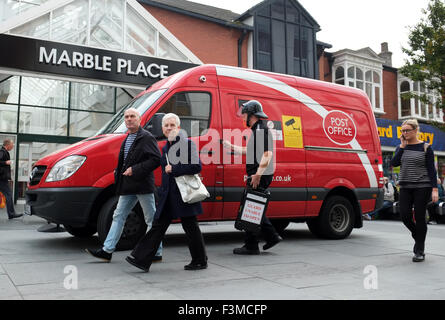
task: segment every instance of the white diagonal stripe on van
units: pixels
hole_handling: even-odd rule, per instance
[[[291,97],[302,103],[317,114],[323,119],[325,118],[328,113],[326,109],[313,99],[302,92],[280,81],[266,75],[254,72],[244,69],[239,69],[223,66],[216,66],[216,69],[218,76],[224,76],[252,82],[274,89]],[[367,174],[371,188],[378,188],[377,178],[368,157],[363,154],[357,154]],[[363,150],[358,142],[355,138],[349,145],[354,149]]]

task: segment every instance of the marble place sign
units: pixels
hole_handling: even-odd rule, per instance
[[[1,49],[0,54],[0,67],[41,73],[108,81],[141,85],[147,86],[178,72],[196,66],[195,64],[132,54],[47,41],[2,34],[0,38]]]

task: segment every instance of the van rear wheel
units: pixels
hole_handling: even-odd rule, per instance
[[[120,239],[116,246],[117,251],[133,249],[138,242],[145,234],[147,227],[141,207],[140,207],[139,202],[131,211],[126,220],[122,234]],[[119,196],[114,196],[107,201],[102,207],[99,214],[97,226],[99,240],[104,244],[113,220],[113,214],[118,202]]]
[[[313,233],[318,236],[329,239],[343,239],[349,236],[352,231],[354,224],[354,212],[353,207],[349,200],[342,196],[332,196],[327,199],[322,208],[319,217],[308,222],[308,226]]]

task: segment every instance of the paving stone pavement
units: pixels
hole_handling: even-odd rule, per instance
[[[233,229],[233,222],[201,223],[209,259],[209,269],[198,271],[184,271],[183,266],[191,261],[181,225],[172,225],[167,233],[164,245],[163,262],[152,265],[149,273],[142,273],[124,260],[130,251],[115,252],[111,263],[100,263],[84,252],[84,248],[100,246],[97,235],[87,239],[77,239],[66,233],[43,233],[36,231],[45,221],[37,217],[26,217],[9,221],[1,208],[0,215],[0,300],[58,299],[108,299],[125,300],[129,299],[164,300],[254,300],[370,300],[416,299],[427,300],[445,299],[445,225],[429,225],[426,247],[426,261],[422,263],[412,263],[412,239],[400,221],[365,221],[363,229],[354,229],[349,238],[337,241],[318,239],[311,234],[305,224],[292,223],[283,234],[284,241],[275,247],[256,256],[236,256],[232,254],[232,249],[242,244],[243,233]]]

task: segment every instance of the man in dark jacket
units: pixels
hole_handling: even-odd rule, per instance
[[[9,186],[9,180],[11,180],[11,163],[9,151],[13,150],[14,144],[13,140],[7,139],[3,141],[3,145],[0,151],[0,190],[4,195],[6,199],[7,210],[8,216],[10,220],[12,219],[21,217],[24,214],[16,214],[15,212],[14,205],[12,197],[12,192]]]
[[[150,230],[156,209],[154,194],[155,188],[153,171],[160,165],[160,152],[155,138],[147,131],[140,127],[141,119],[140,115],[136,109],[130,108],[124,112],[125,123],[129,131],[127,137],[122,144],[120,151],[118,163],[115,173],[115,181],[117,193],[120,197],[113,216],[113,221],[102,249],[95,250],[91,249],[86,249],[86,251],[95,257],[109,262],[123,231],[126,219],[134,206],[139,202],[143,210],[146,224]],[[162,246],[160,246],[153,261],[162,261]]]

